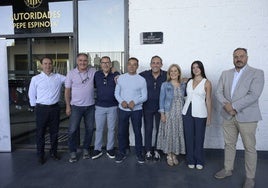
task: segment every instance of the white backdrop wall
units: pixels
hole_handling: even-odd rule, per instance
[[[247,64],[265,70],[265,83],[264,90],[260,99],[260,103],[263,120],[259,122],[257,130],[257,150],[268,150],[268,89],[267,85],[268,71],[268,0],[228,0],[224,1],[206,0],[190,0],[186,1],[182,0],[129,0],[129,48],[130,56],[136,56],[140,61],[139,72],[149,68],[150,58],[154,55],[160,55],[163,59],[163,69],[167,69],[170,64],[175,63],[179,64],[182,69],[184,77],[190,77],[190,65],[195,60],[201,60],[204,64],[207,76],[212,81],[213,87],[213,115],[212,126],[207,128],[206,133],[205,148],[223,148],[222,123],[222,119],[220,115],[220,110],[214,94],[217,82],[222,71],[233,67],[232,58],[233,50],[238,47],[244,47],[248,49],[249,60]],[[145,45],[141,45],[140,33],[145,32],[160,32],[164,33],[164,40],[163,44]],[[244,149],[240,138],[238,144],[238,149]]]

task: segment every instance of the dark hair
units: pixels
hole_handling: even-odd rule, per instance
[[[233,52],[233,55],[236,51],[241,50],[243,50],[247,55],[247,49],[245,48],[238,47],[240,48],[236,48]]]
[[[100,64],[103,59],[108,59],[111,64],[111,60],[109,56],[103,56],[102,58],[101,56],[100,62]]]
[[[42,64],[44,59],[49,59],[51,62],[52,64],[53,62],[52,58],[48,57],[42,57],[40,60],[41,65]]]
[[[130,57],[128,60],[129,63],[130,60],[134,60],[137,61],[137,65],[139,65],[139,60],[138,59],[134,57]]]
[[[195,64],[199,65],[198,66],[201,71],[201,75],[203,78],[207,78],[205,72],[203,64],[201,61],[197,60],[198,61],[194,61],[191,65],[191,75],[192,77],[190,78],[194,79],[195,76],[193,72],[193,65]]]
[[[159,58],[162,65],[162,58],[156,55],[151,58],[151,62],[152,64],[152,60],[155,58]]]
[[[77,57],[84,56],[88,59],[88,55],[85,53],[78,53],[76,57],[79,58]]]

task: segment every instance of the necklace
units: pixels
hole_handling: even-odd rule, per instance
[[[81,78],[81,83],[84,84],[89,80],[88,73],[87,71],[87,76],[84,80],[82,77],[80,72],[79,71],[80,80]]]

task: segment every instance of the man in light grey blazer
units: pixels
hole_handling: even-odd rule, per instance
[[[239,133],[240,133],[245,150],[245,161],[246,179],[243,185],[244,188],[254,187],[255,183],[254,179],[255,175],[257,162],[256,141],[255,135],[258,121],[262,119],[259,107],[259,98],[263,90],[264,84],[264,73],[262,70],[256,69],[247,65],[248,57],[246,48],[236,48],[233,53],[233,58],[234,68],[223,72],[219,80],[216,93],[216,97],[222,106],[222,115],[224,119],[223,126],[225,147],[224,154],[224,168],[215,174],[215,178],[222,179],[232,175],[233,166],[236,153],[236,145]]]

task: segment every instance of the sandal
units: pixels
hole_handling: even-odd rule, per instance
[[[168,154],[167,158],[167,162],[169,166],[173,166],[174,165],[173,160],[171,154]]]
[[[174,165],[178,165],[179,163],[178,159],[177,161],[177,156],[174,154],[172,154],[172,158]]]

